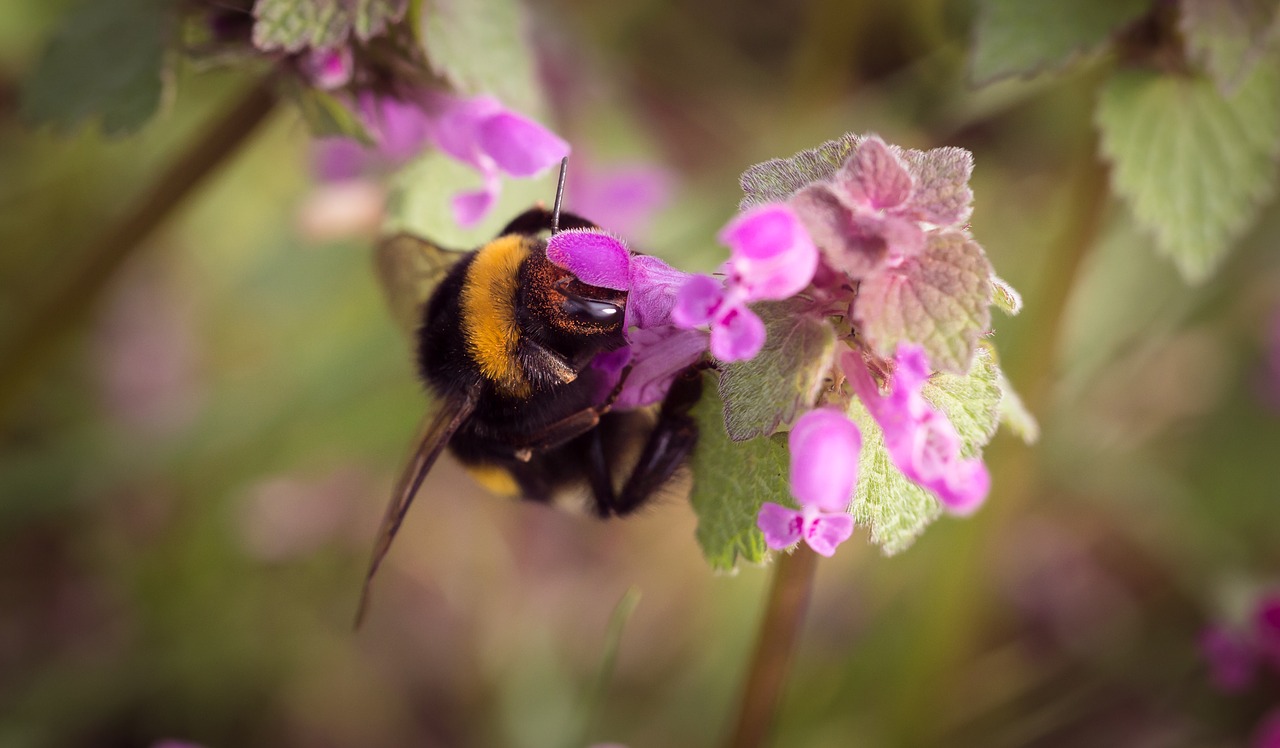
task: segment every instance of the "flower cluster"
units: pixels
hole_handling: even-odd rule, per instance
[[[759,510],[756,523],[768,547],[781,550],[802,541],[826,556],[853,533],[851,513],[864,438],[850,414],[862,408],[880,430],[889,460],[905,478],[934,495],[945,509],[960,516],[978,509],[988,493],[991,479],[981,459],[966,453],[965,443],[952,421],[929,401],[925,391],[935,372],[931,354],[968,350],[945,363],[967,372],[992,294],[985,257],[959,224],[968,218],[972,196],[967,185],[972,160],[960,150],[903,151],[871,136],[855,140],[838,168],[756,203],[730,221],[718,236],[731,252],[717,275],[685,275],[648,256],[632,255],[619,240],[602,232],[563,232],[550,240],[548,256],[589,283],[628,291],[628,348],[602,356],[595,365],[613,373],[630,366],[619,408],[659,402],[676,374],[708,352],[721,368],[759,356],[771,333],[753,304],[794,300],[787,314],[811,317],[812,327],[831,330],[843,343],[839,354],[825,353],[826,387],[814,393],[792,425],[788,443],[791,457],[790,489],[798,509],[766,501]],[[875,335],[885,328],[868,322],[886,314],[921,325],[904,324],[896,342]],[[953,309],[977,309],[963,325],[928,317]],[[904,297],[925,299],[922,311],[893,308]],[[779,358],[777,378],[785,378],[798,363]],[[938,333],[939,321],[958,331],[958,342]],[[960,283],[939,283],[956,266]]]

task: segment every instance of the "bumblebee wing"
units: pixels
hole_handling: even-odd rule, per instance
[[[369,603],[372,581],[389,549],[414,498],[424,479],[452,436],[475,409],[478,391],[471,391],[464,395],[447,401],[433,414],[424,419],[412,456],[397,482],[379,529],[364,583],[355,621],[356,628],[361,624]]]
[[[375,249],[376,268],[393,316],[405,332],[412,335],[422,321],[422,307],[448,271],[465,253],[443,248],[427,240],[405,233],[399,233],[382,240]]]

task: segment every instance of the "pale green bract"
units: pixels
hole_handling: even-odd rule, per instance
[[[403,18],[408,7],[408,0],[256,0],[254,8],[253,44],[263,51],[277,50],[294,53],[307,49],[328,50],[346,45],[352,36],[361,41],[366,41],[385,32],[389,26]]]
[[[1264,56],[1268,43],[1275,42],[1280,33],[1280,0],[1180,0],[1180,29],[1185,37],[1188,55],[1199,62],[1222,94],[1229,95],[1249,76]]]

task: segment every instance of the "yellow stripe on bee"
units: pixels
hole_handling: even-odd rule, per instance
[[[502,467],[483,465],[466,465],[466,470],[479,485],[495,495],[507,497],[517,497],[520,493],[519,486],[510,472]]]
[[[516,317],[516,297],[520,264],[530,255],[530,249],[524,237],[512,235],[499,238],[480,249],[468,269],[461,295],[461,324],[469,351],[484,377],[492,381],[506,394],[516,397],[527,397],[530,391],[530,386],[516,358],[519,340],[519,330]]]

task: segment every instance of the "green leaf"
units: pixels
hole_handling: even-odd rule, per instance
[[[345,45],[353,34],[362,41],[366,41],[385,32],[388,26],[403,18],[408,7],[408,0],[257,0],[254,6],[253,44],[264,52],[277,50],[296,53],[308,48],[329,49]]]
[[[1118,72],[1104,85],[1095,115],[1104,156],[1113,163],[1112,182],[1114,189],[1127,200],[1138,223],[1155,236],[1158,250],[1172,259],[1188,282],[1203,280],[1217,265],[1232,242],[1252,224],[1261,203],[1272,194],[1275,180],[1275,158],[1280,148],[1280,70],[1272,63],[1259,65],[1232,96],[1224,98],[1208,79],[1137,71]]]
[[[1023,301],[1019,292],[1011,286],[1008,282],[993,274],[990,279],[993,287],[993,304],[1008,316],[1016,316],[1022,309]]]
[[[21,115],[33,124],[48,124],[61,131],[70,131],[89,118],[100,117],[101,130],[109,136],[134,132],[156,114],[168,81],[165,48],[168,31],[174,20],[170,0],[101,0],[79,3],[68,12],[62,26],[54,33],[37,65],[22,86]]]
[[[286,79],[283,88],[284,92],[298,107],[300,113],[314,137],[347,137],[354,138],[368,145],[372,145],[373,141],[360,118],[338,98],[326,92],[306,86],[296,79]]]
[[[864,438],[859,458],[859,474],[851,511],[857,523],[869,529],[871,542],[879,546],[885,555],[893,555],[907,549],[927,526],[941,514],[941,504],[932,494],[907,479],[893,463],[884,445],[883,432],[858,399],[854,398],[848,410],[849,415],[858,425]]]
[[[535,117],[542,114],[543,104],[540,85],[531,48],[524,33],[525,25],[520,6],[516,0],[433,0],[422,8],[421,39],[430,67],[457,90],[469,94],[493,94],[509,107]]]
[[[741,176],[739,182],[744,194],[739,207],[741,211],[758,204],[785,200],[801,188],[813,182],[830,178],[843,164],[851,152],[863,140],[862,136],[848,133],[840,138],[826,142],[815,148],[802,151],[788,158],[777,158],[751,166]]]
[[[969,63],[970,77],[976,86],[1011,76],[1026,76],[1063,67],[1077,54],[1091,50],[1108,40],[1112,34],[1138,18],[1152,6],[1152,0],[980,0]]]
[[[1189,56],[1201,64],[1222,94],[1230,94],[1251,72],[1262,57],[1269,39],[1274,39],[1280,26],[1280,0],[1182,0],[1180,23]]]
[[[1037,421],[1027,408],[1019,395],[1001,370],[997,378],[997,385],[1000,389],[1002,394],[999,405],[999,415],[1001,423],[1007,427],[1018,437],[1028,444],[1033,444],[1039,439],[1040,429]]]
[[[741,441],[775,433],[781,425],[792,421],[798,409],[812,405],[819,393],[831,365],[835,349],[835,334],[829,322],[806,313],[808,303],[800,299],[790,299],[786,301],[757,304],[754,308],[766,325],[766,341],[760,353],[752,359],[725,366],[720,376],[719,389],[724,402],[724,425],[731,439]]]
[[[692,462],[693,474],[692,507],[698,518],[696,537],[709,564],[716,570],[731,571],[738,561],[758,563],[763,560],[767,549],[762,535],[756,526],[756,519],[762,504],[767,501],[792,505],[789,493],[789,457],[785,437],[778,435],[737,443],[730,439],[724,427],[723,406],[716,388],[706,386],[704,396],[694,410],[699,429],[699,438]]]
[[[924,347],[932,367],[958,374],[968,372],[979,336],[989,328],[993,288],[990,281],[991,269],[981,247],[967,235],[958,231],[930,232],[923,253],[906,261],[897,268],[883,270],[862,281],[853,312],[859,323],[859,329],[878,355],[887,358],[892,356],[901,342],[915,342]]]
[[[970,371],[963,376],[940,372],[930,377],[922,389],[922,395],[931,404],[945,414],[956,429],[962,443],[961,456],[967,459],[978,456],[994,435],[998,427],[1003,390],[999,387],[1000,371],[988,346],[979,345],[976,351]]]

